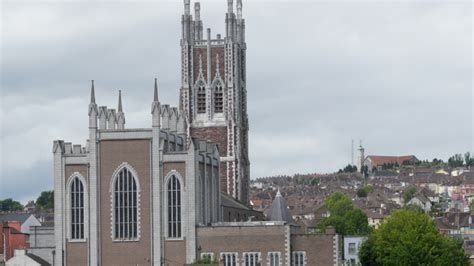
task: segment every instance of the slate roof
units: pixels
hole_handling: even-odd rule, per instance
[[[0,214],[0,222],[7,221],[20,221],[22,225],[32,214],[28,213],[3,213],[5,214]]]
[[[449,212],[451,213],[447,213],[446,217],[449,222],[450,223],[455,226],[457,226],[456,216],[460,217],[459,218],[459,227],[469,227],[469,221],[470,213],[465,213],[453,212]]]
[[[267,220],[272,221],[283,221],[288,223],[289,224],[295,224],[295,223],[289,210],[286,201],[282,196],[279,190],[278,191],[274,200],[272,203],[272,205],[268,208],[266,212]]]
[[[11,233],[14,234],[23,234],[23,233],[19,231],[15,228],[14,227],[10,227]]]
[[[455,227],[449,223],[449,221],[444,217],[436,217],[435,220],[435,222],[439,230],[451,230],[455,229]]]
[[[42,266],[49,266],[52,265],[40,257],[30,253],[27,253],[26,256],[27,256],[38,263]]]
[[[223,192],[221,192],[221,205],[232,208],[238,209],[249,210],[253,210],[244,204],[236,200],[227,194]]]

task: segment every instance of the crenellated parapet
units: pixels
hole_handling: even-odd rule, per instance
[[[168,105],[162,105],[160,110],[161,124],[161,128],[182,135],[187,135],[187,121],[185,113],[181,110],[176,107],[171,107]]]
[[[94,80],[92,81],[91,94],[91,100],[89,106],[89,129],[97,129],[97,121],[98,123],[98,129],[103,131],[104,130],[114,130],[116,129],[121,130],[125,129],[125,114],[123,111],[122,99],[120,89],[119,92],[118,107],[117,111],[113,108],[107,108],[107,106],[101,106],[97,107],[95,96]]]

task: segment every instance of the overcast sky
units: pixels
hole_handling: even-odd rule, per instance
[[[448,1],[444,2],[420,1],[299,1],[243,1],[246,22],[248,95],[251,172],[252,178],[281,174],[334,172],[351,162],[351,139],[358,143],[361,138],[367,154],[392,155],[415,154],[419,159],[447,158],[453,154],[473,150],[473,110],[472,1]],[[183,10],[182,1],[48,1],[44,2],[2,1],[1,23],[0,168],[0,198],[12,197],[23,202],[37,197],[40,191],[53,189],[52,143],[56,138],[83,145],[88,135],[87,111],[91,78],[96,81],[96,96],[98,104],[116,107],[118,89],[122,89],[127,128],[151,126],[150,108],[154,78],[159,77],[160,102],[177,105],[180,82],[180,21]],[[211,27],[213,35],[224,32],[226,1],[201,1],[201,15],[205,28]]]

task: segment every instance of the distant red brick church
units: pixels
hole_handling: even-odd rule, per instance
[[[374,166],[377,170],[381,170],[384,165],[396,164],[400,166],[404,164],[414,164],[418,162],[419,161],[414,155],[394,156],[383,156],[373,155],[369,155],[365,158],[364,162],[364,166],[367,166],[369,170],[375,169],[374,168]]]

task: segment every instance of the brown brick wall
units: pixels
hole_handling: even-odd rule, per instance
[[[334,234],[296,234],[292,236],[292,251],[306,251],[307,265],[321,266],[332,265],[334,264],[334,251],[333,246],[334,242],[333,240]]]
[[[67,185],[68,180],[73,173],[76,172],[80,173],[86,180],[87,182],[88,180],[88,166],[84,164],[85,165],[80,165],[77,164],[73,165],[66,165],[65,168],[65,185]]]
[[[173,170],[177,171],[181,176],[183,179],[184,184],[181,185],[185,186],[186,180],[186,166],[185,162],[164,162],[163,165],[163,178],[164,178]]]
[[[219,257],[221,252],[238,252],[239,259],[242,259],[242,252],[261,252],[262,265],[266,265],[267,253],[272,251],[281,252],[282,262],[284,262],[285,250],[285,226],[266,226],[244,227],[232,226],[234,227],[197,227],[197,246],[200,247],[200,252],[213,252],[215,257]]]
[[[219,175],[220,183],[220,191],[227,193],[228,193],[227,188],[227,166],[226,162],[221,162],[220,165]]]
[[[219,153],[221,157],[227,156],[227,127],[223,126],[224,127],[211,127],[195,128],[191,128],[191,137],[196,138],[207,140],[211,142],[216,143],[218,146]]]
[[[225,51],[224,47],[211,47],[211,77],[213,80],[216,74],[217,66],[216,62],[217,54],[219,54],[219,70],[221,78],[225,81]],[[193,67],[194,77],[194,84],[197,80],[199,75],[199,57],[201,54],[202,66],[202,71],[204,79],[207,81],[207,47],[201,48],[194,48],[193,55],[194,55],[193,59],[194,63]]]
[[[202,68],[202,73],[205,80],[207,79],[207,48],[194,48],[193,55],[193,60],[194,64],[193,66],[194,80],[192,85],[194,85],[197,80],[199,76],[199,70],[200,66],[199,59],[201,56]]]
[[[66,259],[66,265],[71,266],[79,266],[88,265],[88,257],[87,246],[87,242],[66,242],[66,250],[65,254],[66,256],[65,261]]]
[[[217,144],[218,146],[219,153],[221,157],[227,156],[227,127],[206,127],[204,128],[191,128],[191,136],[195,138],[204,139]],[[227,186],[228,188],[227,179],[228,174],[227,171],[227,167],[225,162],[221,162],[220,169],[220,188],[222,192],[228,193]],[[230,191],[234,190],[233,189],[232,182],[231,184]]]
[[[151,187],[149,182],[150,178],[150,141],[146,140],[112,140],[110,141],[102,141],[100,144],[100,202],[101,209],[100,214],[100,221],[101,257],[103,265],[151,265],[151,256],[150,252],[151,244],[150,215],[150,191]],[[139,241],[123,242],[113,242],[111,236],[111,199],[109,189],[110,182],[113,173],[124,161],[132,166],[137,173],[141,190],[140,195],[140,236]]]
[[[219,54],[219,73],[222,79],[225,81],[225,51],[224,47],[214,47],[212,48],[211,49],[211,63],[212,61],[211,68],[211,76],[213,79],[216,75],[217,69],[217,64],[216,60],[217,58],[217,54]]]
[[[186,262],[186,244],[185,240],[173,240],[171,241],[165,241],[164,246],[164,254],[165,252],[164,261],[164,265],[169,266],[181,266],[185,264]]]

